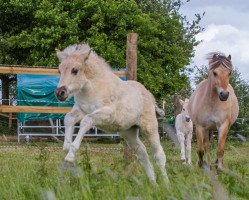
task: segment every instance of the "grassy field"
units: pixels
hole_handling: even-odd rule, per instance
[[[192,152],[193,166],[181,165],[179,150],[175,150],[169,141],[163,140],[162,143],[167,156],[167,170],[171,184],[167,188],[163,185],[159,172],[154,164],[158,177],[158,187],[151,185],[148,181],[140,165],[136,162],[135,167],[125,168],[125,163],[123,158],[122,143],[111,144],[97,143],[83,143],[80,151],[77,155],[77,170],[71,171],[63,167],[63,162],[64,154],[61,149],[62,144],[54,143],[34,143],[18,145],[15,143],[0,143],[0,200],[6,200],[25,199],[32,200],[47,199],[51,200],[56,199],[74,200],[79,199],[122,199],[126,200],[155,199],[214,199],[215,193],[212,181],[209,176],[205,174],[203,170],[197,167],[197,157],[195,145],[194,143]],[[231,199],[249,199],[249,143],[244,143],[233,141],[228,141],[226,147],[224,160],[225,172],[215,176],[220,182],[229,195]],[[213,145],[212,158],[215,159],[215,149],[216,145]],[[97,147],[113,147],[113,149],[100,149]]]

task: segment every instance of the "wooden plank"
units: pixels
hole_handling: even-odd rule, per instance
[[[41,67],[34,68],[30,68],[23,66],[15,67],[17,66],[0,66],[0,74],[31,74],[48,75],[59,75],[58,70],[57,68],[39,68]],[[114,75],[115,74],[120,77],[125,77],[126,75],[125,71],[114,71]]]
[[[0,113],[52,113],[63,114],[68,112],[73,108],[71,107],[60,107],[42,106],[16,106],[0,105]]]
[[[3,74],[33,74],[50,75],[58,75],[58,69],[52,68],[33,68],[21,67],[5,66],[1,66],[0,69],[0,73]]]

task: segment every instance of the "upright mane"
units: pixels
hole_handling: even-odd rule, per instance
[[[99,66],[104,67],[109,70],[111,70],[111,68],[102,57],[98,56],[90,47],[88,44],[83,43],[81,44],[77,44],[71,45],[66,48],[58,54],[57,52],[57,55],[60,61],[61,61],[70,56],[81,56],[85,54],[85,55],[87,54],[89,58],[93,58],[92,59],[88,59],[88,63],[89,62],[91,66]]]
[[[231,71],[232,69],[231,56],[226,57],[224,53],[218,52],[212,52],[208,54],[207,55],[207,59],[209,62],[209,70],[212,70],[220,66],[224,67],[229,70]]]
[[[92,51],[89,45],[87,44],[73,44],[75,45],[71,45],[66,48],[61,52],[65,53],[68,56],[75,54],[86,53],[90,51]]]

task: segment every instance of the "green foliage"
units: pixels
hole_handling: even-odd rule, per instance
[[[192,22],[188,22],[178,11],[182,3],[180,0],[167,0],[163,1],[155,0],[138,1],[130,0],[118,1],[108,0],[73,0],[67,1],[59,0],[55,1],[43,0],[34,0],[30,1],[22,0],[14,0],[8,1],[0,0],[1,7],[0,16],[1,20],[0,25],[0,63],[13,64],[19,64],[43,66],[56,66],[58,63],[55,53],[55,48],[62,49],[69,45],[82,42],[86,42],[113,67],[125,67],[126,43],[127,32],[135,32],[139,34],[138,55],[138,80],[154,93],[158,98],[163,97],[167,94],[174,93],[189,84],[188,78],[185,72],[185,66],[189,64],[190,59],[193,55],[193,47],[198,44],[193,37],[202,29],[198,26],[201,16]]]

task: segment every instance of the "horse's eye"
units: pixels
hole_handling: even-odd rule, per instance
[[[217,74],[216,71],[215,73],[214,71],[213,74],[216,78]]]
[[[73,68],[71,71],[71,72],[73,75],[77,75],[78,71],[78,69]]]
[[[229,72],[229,76],[231,76],[231,72]]]
[[[183,110],[184,111],[185,111],[184,107]]]
[[[58,73],[61,74],[60,70],[58,70]]]

